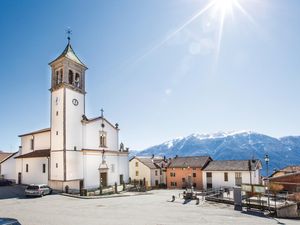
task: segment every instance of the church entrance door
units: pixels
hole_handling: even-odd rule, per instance
[[[107,187],[107,172],[101,172],[100,175],[101,183],[102,187]]]

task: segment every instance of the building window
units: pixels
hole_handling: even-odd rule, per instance
[[[162,175],[162,170],[160,170],[160,175]]]
[[[58,168],[58,163],[56,163],[56,168]]]
[[[171,182],[171,185],[172,187],[176,187],[177,186],[177,182]]]
[[[62,83],[63,81],[63,69],[60,69],[60,76],[59,83]]]
[[[171,172],[170,175],[170,177],[175,177],[175,172]]]
[[[182,182],[184,183],[185,182],[185,178],[182,178]]]
[[[196,168],[193,168],[193,170],[196,170]]]
[[[196,177],[196,173],[193,173],[193,177]]]
[[[79,88],[80,86],[80,75],[77,73],[76,72],[75,79],[75,86]]]
[[[31,150],[35,149],[34,148],[34,138],[32,138],[31,141],[30,146],[31,144]]]
[[[159,185],[159,181],[157,180],[155,180],[155,186],[158,186]]]
[[[155,176],[159,175],[158,174],[158,171],[156,169],[155,171]]]
[[[56,71],[56,85],[60,84],[59,83],[59,71]]]
[[[58,111],[56,111],[56,116],[58,116]]]
[[[78,150],[77,149],[76,145],[75,147],[74,145],[74,151]]]
[[[226,171],[224,174],[224,181],[227,182],[228,180],[228,173]]]
[[[102,132],[104,131],[100,132],[100,147],[106,147],[107,145],[106,146],[107,142],[106,144],[107,140],[107,137],[106,132]]]
[[[211,172],[207,172],[206,175],[207,178],[211,178],[212,177],[212,173]]]
[[[115,165],[113,164],[111,164],[111,172],[114,173],[115,171]]]
[[[135,166],[138,167],[138,162],[137,163],[136,161]]]
[[[73,85],[74,80],[73,75],[73,71],[69,70],[69,78],[68,76],[69,80],[69,84],[72,84]]]
[[[43,164],[42,169],[43,173],[46,173],[46,164]]]
[[[56,131],[56,135],[58,135],[58,131]]]
[[[139,176],[139,171],[136,171],[136,176]]]
[[[196,183],[193,183],[193,187],[196,188],[197,187]]]
[[[26,164],[26,172],[29,172],[29,166],[30,165]]]

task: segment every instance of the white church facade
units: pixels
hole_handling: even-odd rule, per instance
[[[24,184],[40,183],[47,184],[56,190],[64,190],[67,185],[71,189],[78,190],[82,188],[96,188],[108,186],[124,182],[128,182],[129,174],[128,149],[124,149],[123,143],[119,145],[119,129],[118,124],[112,125],[103,115],[103,110],[101,110],[101,116],[90,119],[87,118],[85,110],[85,99],[86,95],[85,82],[85,73],[87,68],[76,55],[72,48],[69,39],[68,44],[60,56],[50,63],[52,73],[51,78],[51,101],[50,128],[40,130],[20,135],[21,141],[19,156],[16,157],[16,182]]]

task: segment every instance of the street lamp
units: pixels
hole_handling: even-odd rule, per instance
[[[268,154],[266,154],[264,159],[265,159],[266,164],[267,168],[267,186],[268,184],[267,188],[268,187],[267,191],[268,197],[268,208],[270,213],[270,205],[269,190],[270,188],[269,183],[269,162],[270,160]]]

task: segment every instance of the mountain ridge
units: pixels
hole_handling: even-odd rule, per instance
[[[276,169],[280,169],[289,165],[300,165],[300,136],[286,136],[278,138],[252,131],[241,130],[243,131],[238,131],[218,132],[206,134],[194,133],[185,137],[179,137],[148,148],[141,151],[133,151],[131,155],[143,156],[150,155],[173,157],[177,155],[183,156],[210,155],[215,160],[230,160],[235,159],[242,160],[255,158],[261,160],[264,166],[264,174],[266,168],[264,160],[265,155],[268,154],[270,158],[269,168],[271,172]]]

